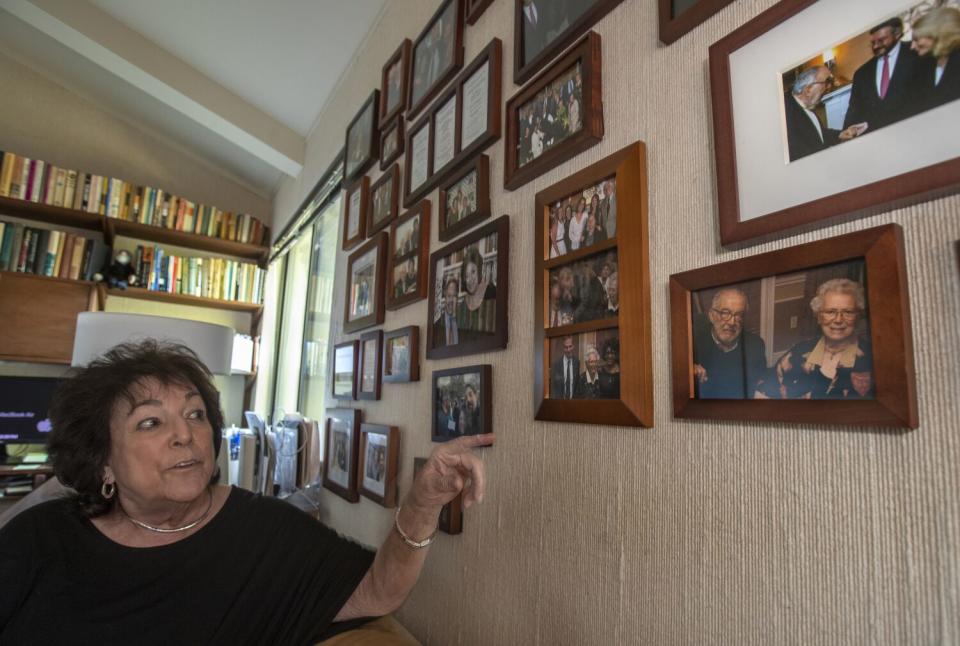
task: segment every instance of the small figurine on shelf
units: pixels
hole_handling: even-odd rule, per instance
[[[97,282],[106,282],[109,287],[114,288],[126,289],[129,285],[135,285],[137,279],[131,264],[132,258],[129,252],[121,249],[117,253],[113,261],[105,266],[103,270],[94,274],[93,278]]]

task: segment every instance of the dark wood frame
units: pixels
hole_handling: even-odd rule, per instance
[[[447,512],[445,521],[443,510],[438,521],[438,529],[448,534],[455,535],[462,533],[463,505],[463,497],[462,492],[453,499],[442,508]],[[414,468],[413,473],[415,478],[420,469],[425,466],[428,460],[427,458],[414,458]]]
[[[438,223],[439,227],[439,232],[438,236],[440,241],[448,241],[491,216],[489,169],[489,158],[486,154],[477,156],[471,164],[462,168],[456,173],[447,178],[441,186],[439,193]],[[451,226],[446,226],[447,206],[446,192],[462,179],[473,172],[477,172],[477,209]]]
[[[338,343],[334,345],[334,352],[332,353],[331,370],[331,396],[335,399],[346,399],[357,400],[357,379],[359,355],[358,342],[355,340]],[[353,374],[351,392],[349,396],[344,395],[340,395],[335,391],[336,385],[335,375],[336,373],[336,356],[337,350],[345,347],[351,347],[353,354]]]
[[[388,249],[387,276],[385,285],[386,295],[386,309],[395,310],[423,299],[427,296],[431,209],[429,200],[421,200],[417,205],[395,220],[391,225]],[[392,271],[395,265],[404,262],[414,256],[418,257],[418,287],[416,292],[399,297],[394,296],[391,282],[393,276]],[[397,242],[397,229],[406,222],[418,216],[420,217],[420,236],[417,249],[399,256],[395,255],[394,248]]]
[[[359,341],[359,359],[357,367],[356,390],[358,400],[370,400],[375,401],[380,399],[381,395],[382,364],[383,358],[383,333],[380,329],[361,334]],[[365,364],[366,341],[375,341],[374,376],[374,391],[369,393],[362,390],[363,369]]]
[[[386,171],[370,186],[369,197],[369,205],[367,211],[367,235],[371,236],[385,228],[396,219],[398,212],[400,183],[399,182],[399,165],[395,163]],[[374,222],[375,193],[387,184],[391,184],[391,192],[389,204],[389,216],[378,223]]]
[[[800,423],[841,424],[917,428],[918,414],[908,291],[902,229],[899,225],[891,224],[676,274],[670,277],[672,369],[674,413],[675,417]],[[692,322],[691,293],[699,290],[861,258],[865,260],[867,276],[867,294],[876,396],[873,400],[712,400],[693,399]]]
[[[381,76],[381,83],[379,109],[379,122],[381,126],[397,116],[402,114],[406,107],[407,102],[410,71],[411,41],[405,38],[399,47],[383,66]],[[401,65],[401,80],[400,95],[398,103],[393,109],[388,109],[387,105],[388,71],[396,64]]]
[[[470,373],[480,373],[481,405],[481,434],[493,433],[492,420],[492,368],[490,364],[478,364],[474,365],[433,371],[431,379],[431,442],[445,442],[451,439],[439,434],[437,427],[437,382],[439,377],[459,375]]]
[[[491,222],[456,240],[431,254],[430,259],[428,292],[429,293],[426,358],[431,359],[438,359],[462,356],[506,348],[508,341],[509,265],[509,240],[510,224],[508,215],[504,215]],[[494,334],[473,341],[463,342],[453,346],[444,346],[434,347],[433,316],[436,305],[436,267],[439,260],[492,234],[497,234],[496,328]]]
[[[382,324],[384,319],[384,290],[386,259],[387,234],[382,232],[375,235],[348,257],[345,291],[343,329],[344,333],[352,333],[371,326]],[[349,320],[350,291],[353,275],[352,271],[355,260],[361,257],[372,249],[377,249],[377,264],[375,275],[377,282],[371,295],[374,300],[373,310],[371,314],[353,321]]]
[[[448,90],[414,126],[407,129],[405,160],[404,198],[403,203],[407,208],[426,195],[464,164],[501,137],[502,89],[502,42],[495,37],[488,45],[460,74]],[[487,130],[464,148],[462,136],[463,87],[473,74],[489,61],[487,120]],[[455,155],[442,169],[433,168],[434,138],[434,113],[456,93],[456,110]],[[412,134],[426,125],[429,129],[427,179],[419,188],[411,189],[410,176]]]
[[[357,486],[359,441],[359,429],[361,422],[361,413],[359,409],[339,408],[332,408],[326,410],[326,424],[324,436],[324,453],[322,486],[353,504],[359,501]],[[339,417],[352,418],[351,425],[351,462],[348,473],[349,486],[345,488],[328,478],[331,457],[330,444],[332,417]]]
[[[432,138],[433,134],[431,115],[427,113],[422,116],[420,120],[406,129],[405,138],[403,185],[404,189],[403,198],[403,205],[408,208],[431,191],[436,184],[432,180],[433,144]],[[414,148],[413,143],[416,136],[425,128],[427,135],[427,171],[425,180],[420,186],[413,188],[411,184],[413,175],[412,170]]]
[[[506,140],[504,148],[504,189],[514,190],[600,142],[604,133],[602,105],[601,41],[598,33],[591,31],[575,46],[508,101],[506,107]],[[520,168],[518,164],[519,110],[557,78],[572,68],[579,61],[581,65],[583,95],[581,103],[582,129]]]
[[[771,29],[788,20],[813,4],[817,0],[783,0],[710,47],[710,77],[713,105],[720,239],[724,246],[756,238],[765,238],[787,230],[806,225],[824,226],[827,219],[844,216],[843,220],[867,216],[892,208],[898,208],[957,191],[960,187],[960,156],[922,168],[783,209],[744,221],[740,221],[740,208],[737,174],[737,153],[734,140],[730,56],[736,51]]]
[[[380,139],[380,169],[385,170],[395,161],[403,155],[405,147],[405,120],[402,114],[394,118],[392,123],[384,127],[381,132]],[[394,136],[398,137],[399,141],[396,152],[389,157],[384,157],[385,145],[390,136]],[[394,131],[396,135],[391,135]]]
[[[347,127],[345,135],[343,177],[345,182],[354,180],[367,171],[378,157],[379,149],[379,125],[378,121],[379,101],[379,90],[375,89],[362,105]],[[369,125],[371,134],[369,148],[364,159],[352,174],[348,174],[349,156],[349,139],[350,131],[357,125]],[[372,120],[370,124],[358,124],[367,108],[372,104]]]
[[[442,0],[441,4],[429,20],[412,45],[409,62],[407,114],[408,119],[414,118],[434,97],[447,83],[463,65],[464,53],[463,39],[464,25],[464,0]],[[419,99],[415,101],[413,96],[416,50],[418,45],[449,6],[450,3],[456,3],[455,18],[454,49],[453,61],[445,70],[441,71],[438,77]]]
[[[536,419],[624,426],[652,426],[654,422],[648,219],[648,186],[645,145],[638,141],[537,193],[535,201],[536,226],[535,269],[535,312],[534,329],[535,343],[534,404]],[[550,343],[553,338],[611,328],[619,328],[621,378],[619,400],[566,400],[549,398]],[[611,249],[617,249],[620,304],[619,317],[548,328],[545,314],[549,309],[549,271]],[[616,176],[617,229],[615,238],[553,258],[549,258],[548,224],[551,204],[611,176]]]
[[[704,22],[734,0],[699,0],[692,6],[678,16],[673,17],[673,0],[658,0],[659,30],[659,39],[664,45],[669,45]]]
[[[367,212],[369,208],[370,184],[368,176],[364,175],[357,181],[346,189],[343,211],[343,219],[342,250],[346,251],[351,249],[359,243],[366,239],[366,228]],[[348,214],[351,196],[359,190],[361,195],[360,200],[359,227],[358,234],[350,239],[348,236]]]
[[[419,344],[419,326],[409,326],[385,332],[383,350],[384,356],[382,364],[382,378],[383,382],[396,383],[420,381]],[[407,336],[409,340],[410,358],[408,371],[401,373],[387,373],[387,350],[391,339],[398,338]]]
[[[467,24],[474,25],[487,8],[492,4],[493,0],[467,0],[466,17]]]
[[[461,115],[460,102],[456,86],[452,86],[438,99],[429,111],[430,119],[430,127],[431,157],[430,161],[431,175],[435,175],[450,171],[458,162],[458,146],[461,130]],[[454,118],[453,149],[453,155],[440,167],[436,167],[437,133],[436,123],[438,113],[452,101],[453,105]]]
[[[387,508],[395,508],[397,501],[397,485],[399,466],[400,432],[398,428],[393,426],[365,423],[361,423],[360,428],[359,457],[357,478],[358,490],[360,494]],[[384,497],[364,487],[363,482],[365,468],[367,439],[370,434],[386,435],[387,440],[386,453],[386,470],[384,480]]]
[[[537,55],[530,61],[523,61],[523,25],[522,0],[515,0],[514,17],[514,83],[520,86],[524,83],[556,57],[592,26],[624,0],[595,0],[594,6],[588,10],[578,19],[570,24],[566,30],[558,36]]]

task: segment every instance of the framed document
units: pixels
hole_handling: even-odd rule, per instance
[[[434,144],[433,151],[433,166],[434,172],[440,172],[447,164],[453,160],[456,152],[457,112],[457,94],[453,91],[447,101],[442,104],[432,115],[433,140]]]
[[[344,224],[342,246],[342,250],[349,250],[365,239],[366,235],[366,224],[369,196],[369,179],[365,174],[361,179],[348,188],[344,205]]]
[[[488,60],[484,60],[479,68],[469,77],[464,82],[462,88],[461,117],[461,147],[467,147],[486,132],[488,123],[488,101],[490,82],[490,65]]]
[[[357,381],[357,399],[364,400],[379,400],[381,392],[381,372],[383,333],[380,329],[362,334],[359,343],[360,356],[359,363],[359,373]]]

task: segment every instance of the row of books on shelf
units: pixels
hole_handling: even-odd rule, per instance
[[[134,272],[137,277],[137,286],[156,291],[259,304],[262,300],[265,271],[254,264],[219,258],[184,257],[168,254],[162,247],[138,245],[134,257]]]
[[[53,206],[67,208],[117,219],[244,243],[262,245],[268,241],[268,228],[259,220],[249,214],[226,212],[212,206],[199,204],[156,188],[145,186],[136,186],[122,180],[58,167],[42,160],[32,159],[9,152],[3,152],[0,167],[0,196]]]
[[[0,221],[0,270],[34,274],[44,276],[89,280],[102,268],[110,248],[101,241],[62,231],[29,227],[19,223]]]

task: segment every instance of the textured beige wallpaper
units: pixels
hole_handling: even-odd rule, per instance
[[[398,617],[427,644],[959,644],[960,620],[960,287],[952,241],[960,238],[960,196],[949,197],[737,251],[723,250],[718,243],[707,51],[710,44],[771,5],[775,0],[739,0],[668,48],[658,45],[655,0],[627,0],[595,27],[602,37],[606,137],[599,145],[514,192],[502,191],[503,140],[490,147],[493,215],[511,214],[510,344],[506,351],[427,363],[420,384],[385,384],[382,401],[362,404],[366,420],[398,424],[402,433],[401,493],[409,489],[413,458],[429,453],[430,371],[458,365],[492,363],[496,446],[484,453],[490,482],[487,503],[466,512],[464,534],[437,538],[420,582]],[[667,280],[673,273],[889,222],[901,223],[905,231],[921,426],[908,434],[875,429],[674,420],[671,413]],[[534,422],[532,358],[533,203],[536,191],[638,139],[647,142],[649,161],[653,355],[655,382],[655,427],[640,429]],[[287,219],[343,143],[344,127],[379,79],[381,65],[404,37],[414,38],[437,5],[436,0],[393,0],[320,119],[309,141],[306,173],[283,187],[274,207],[277,220]],[[325,521],[366,543],[379,543],[391,525],[393,513],[365,499],[355,506],[325,492]],[[468,62],[494,35],[504,40],[505,70],[512,66],[512,0],[497,0],[466,34]],[[387,315],[385,330],[426,321],[425,301]],[[505,73],[505,99],[517,90]],[[346,256],[338,257],[338,281],[342,283]],[[339,289],[335,311],[343,311]]]

